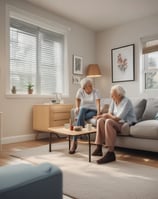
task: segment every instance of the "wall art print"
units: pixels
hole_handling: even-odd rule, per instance
[[[83,73],[83,57],[78,56],[74,55],[73,58],[73,74],[75,74],[82,75]]]
[[[80,76],[76,75],[72,75],[72,83],[75,84],[80,84],[81,78]]]
[[[129,44],[131,45],[128,45],[112,49],[111,52],[111,56],[112,74],[112,82],[119,82],[134,81],[135,79],[135,57],[134,52],[135,54],[135,48],[134,44]]]

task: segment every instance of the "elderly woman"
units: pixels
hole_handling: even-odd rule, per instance
[[[77,121],[77,126],[85,126],[85,121],[95,116],[100,114],[100,96],[98,90],[94,89],[93,87],[93,83],[91,78],[85,78],[81,80],[81,88],[77,91],[75,103],[76,103],[76,114],[78,114]],[[71,147],[69,152],[70,154],[74,154],[77,147],[77,138],[75,135],[71,143]]]
[[[136,116],[131,101],[126,97],[125,96],[125,91],[121,86],[117,85],[116,85],[111,88],[111,95],[112,101],[109,108],[109,112],[108,113],[97,116],[97,130],[95,142],[97,144],[97,148],[95,150],[92,154],[92,155],[97,156],[101,156],[103,155],[102,150],[102,144],[105,143],[108,148],[107,152],[101,159],[97,160],[97,163],[100,164],[109,163],[107,162],[115,161],[116,159],[114,151],[116,137],[117,133],[121,132],[121,128],[124,123],[126,122],[130,125],[132,125],[136,123]]]

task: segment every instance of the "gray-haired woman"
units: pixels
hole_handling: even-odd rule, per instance
[[[116,159],[114,151],[116,136],[118,132],[121,132],[121,128],[124,123],[126,122],[130,125],[132,125],[136,123],[136,117],[133,106],[130,100],[126,97],[125,96],[125,90],[120,85],[116,85],[111,88],[111,95],[112,101],[109,108],[109,112],[101,115],[97,116],[97,130],[95,142],[97,144],[97,148],[95,150],[92,154],[92,155],[97,156],[101,156],[103,155],[102,150],[102,144],[105,143],[108,148],[108,152],[100,159],[96,161],[99,164],[107,163],[113,161]]]
[[[93,83],[91,78],[87,78],[87,77],[81,80],[81,87],[77,92],[75,101],[76,107],[76,113],[78,114],[77,121],[77,126],[85,126],[85,121],[95,116],[100,114],[100,96],[99,91],[93,88]],[[69,152],[70,154],[74,154],[77,147],[77,138],[75,135],[71,143],[71,147]]]

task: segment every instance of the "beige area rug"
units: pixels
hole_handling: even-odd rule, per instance
[[[63,190],[64,194],[72,196],[73,198],[82,199],[115,199],[113,198],[122,199],[158,199],[158,169],[152,167],[146,166],[124,161],[117,160],[116,162],[108,163],[110,164],[98,165],[96,163],[97,157],[92,157],[92,161],[90,164],[88,161],[88,144],[80,144],[78,148],[78,152],[73,155],[68,155],[68,143],[66,142],[59,143],[53,144],[52,145],[53,152],[48,152],[48,145],[43,146],[34,148],[31,148],[27,150],[15,152],[11,155],[22,159],[29,162],[37,164],[45,162],[49,162],[54,164],[61,168],[63,172]],[[92,150],[93,150],[95,146],[92,146]]]

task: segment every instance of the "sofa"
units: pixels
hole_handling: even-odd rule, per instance
[[[123,125],[122,131],[120,135],[118,134],[116,141],[116,146],[121,147],[133,149],[148,151],[154,152],[158,152],[158,99],[156,98],[150,98],[146,99],[142,99],[132,100],[132,101],[135,111],[137,119],[138,122],[134,125],[129,127],[125,125],[124,127]]]
[[[23,164],[9,165],[0,167],[0,199],[14,199],[12,198],[19,199],[45,199],[43,198],[50,199],[54,198],[57,199],[62,199],[62,173],[60,169],[56,166],[49,163],[43,163],[39,165],[24,164],[22,163]]]
[[[158,152],[158,98],[153,98],[143,99],[139,98],[141,99],[133,99],[131,100],[133,104],[137,119],[138,122],[134,125],[130,127],[126,122],[122,127],[121,133],[117,133],[116,145],[114,146],[119,147],[120,147],[132,149],[149,151],[154,152]],[[103,107],[102,108],[101,112],[104,113],[108,112],[108,110],[109,104],[105,104],[101,106]],[[96,126],[96,120],[93,118],[85,122],[91,123],[94,126]],[[72,118],[76,117],[72,111],[71,114]],[[94,140],[95,136],[91,138]]]

